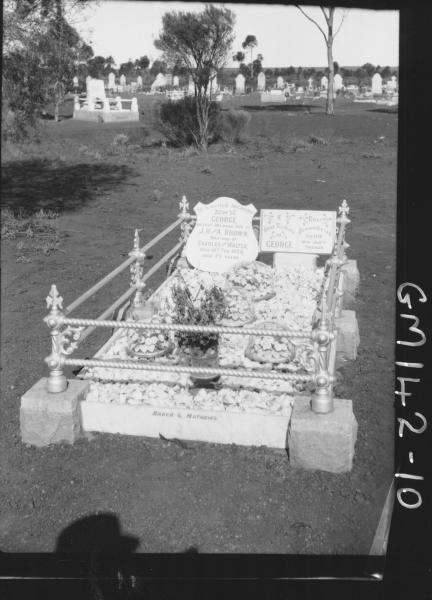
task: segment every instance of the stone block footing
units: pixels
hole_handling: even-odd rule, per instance
[[[358,324],[355,311],[351,310],[342,310],[340,316],[335,318],[335,323],[337,330],[337,337],[336,360],[340,364],[347,360],[355,360],[357,356],[357,351],[360,341]]]
[[[80,402],[85,399],[88,388],[88,382],[79,380],[68,380],[68,388],[62,393],[51,393],[47,391],[47,378],[42,378],[21,397],[20,419],[21,437],[23,443],[41,447],[51,444],[66,442],[72,444],[83,435],[81,424],[80,407]]]
[[[352,469],[354,450],[357,434],[357,422],[353,413],[351,400],[339,399],[334,399],[334,409],[331,413],[323,414],[312,413],[309,397],[295,397],[294,405],[288,435],[288,446],[290,466],[313,470],[319,470],[336,473],[348,472]]]
[[[352,303],[359,290],[360,278],[359,270],[358,269],[357,260],[349,259],[346,264],[342,266],[343,280],[343,289],[344,293],[343,300],[343,307],[348,308],[348,303]]]

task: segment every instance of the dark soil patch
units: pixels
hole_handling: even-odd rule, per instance
[[[31,263],[17,263],[16,240],[2,241],[2,410],[0,445],[0,550],[12,552],[47,552],[62,546],[67,528],[88,516],[114,515],[123,534],[136,539],[140,552],[206,552],[368,554],[393,472],[393,380],[397,121],[394,115],[367,110],[357,105],[339,102],[335,118],[273,110],[252,112],[248,142],[227,153],[218,145],[204,155],[161,148],[140,149],[128,156],[111,156],[107,150],[117,132],[139,135],[144,123],[114,127],[70,121],[46,122],[43,143],[4,155],[3,205],[32,212],[44,207],[60,212],[61,252],[30,255]],[[345,197],[350,205],[349,256],[358,260],[362,285],[356,306],[361,338],[358,360],[343,366],[337,396],[352,399],[359,428],[353,471],[341,475],[292,469],[284,451],[188,442],[186,448],[170,441],[95,434],[71,447],[64,445],[39,449],[24,446],[20,441],[19,408],[21,395],[46,373],[42,358],[49,354],[49,334],[42,320],[47,312],[45,299],[53,282],[68,304],[126,258],[132,246],[134,227],[140,227],[143,244],[176,218],[180,198],[184,193],[192,205],[226,195],[259,207],[335,210]],[[77,311],[77,316],[94,318],[128,287],[128,273]],[[108,334],[99,332],[87,340],[78,356],[91,356]],[[305,152],[290,152],[293,140],[308,140],[311,135],[325,139],[328,145],[311,144]],[[178,235],[174,233],[158,246],[147,263],[150,267],[173,245]],[[153,289],[163,280],[163,272],[148,283]],[[93,156],[79,151],[83,144],[95,151]],[[380,154],[377,160],[365,159],[363,154]]]

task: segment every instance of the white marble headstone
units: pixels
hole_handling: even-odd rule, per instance
[[[334,75],[334,90],[335,92],[343,88],[343,81],[342,76],[338,73]]]
[[[188,95],[193,96],[195,93],[195,86],[194,81],[192,77],[189,77],[188,86]]]
[[[284,81],[283,77],[279,76],[277,79],[277,86],[280,90],[281,89],[284,87]]]
[[[138,87],[141,87],[143,85],[143,81],[141,75],[138,75],[137,78],[136,83]]]
[[[90,80],[86,80],[87,96],[87,100],[91,101],[97,99],[102,100],[106,98],[105,94],[104,81],[99,79],[94,79],[90,78]]]
[[[115,85],[115,74],[112,72],[110,72],[108,76],[108,88],[109,90],[113,90]]]
[[[179,85],[179,78],[176,74],[173,78],[173,85],[174,87],[178,87]]]
[[[186,243],[186,257],[191,265],[201,270],[212,272],[224,272],[236,264],[255,260],[258,254],[258,244],[252,226],[252,219],[256,212],[256,208],[251,204],[244,206],[234,199],[226,197],[221,197],[206,205],[199,202],[194,208],[197,218],[195,226]]]
[[[328,86],[328,78],[325,76],[324,75],[321,79],[321,88],[325,90],[327,90]]]
[[[166,76],[162,73],[158,73],[155,80],[153,82],[151,86],[151,89],[155,89],[161,87],[166,87],[167,83]]]
[[[120,77],[120,84],[121,86],[125,86],[126,84],[126,78],[124,74],[123,73]]]
[[[258,75],[257,78],[257,85],[258,91],[265,91],[266,85],[266,78],[264,72],[261,71]]]
[[[379,73],[375,73],[372,78],[372,93],[375,94],[382,94],[382,78],[380,74]]]
[[[75,76],[73,78],[73,84],[74,88],[77,88],[78,86],[78,78],[79,77]]]
[[[245,77],[240,73],[236,76],[235,81],[235,88],[236,94],[241,94],[245,92]]]

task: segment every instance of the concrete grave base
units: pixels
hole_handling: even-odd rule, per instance
[[[99,110],[91,110],[81,109],[79,110],[75,110],[73,114],[73,119],[94,122],[100,123],[103,122],[110,122],[139,121],[139,111],[121,110],[106,112]]]
[[[309,398],[295,397],[288,436],[288,445],[290,465],[294,467],[319,470],[337,473],[351,471],[354,454],[354,448],[357,436],[357,422],[353,413],[351,400],[339,399],[334,399],[334,411],[327,414],[316,414],[311,411]]]
[[[349,360],[355,360],[357,357],[357,351],[360,341],[358,324],[355,311],[351,310],[342,310],[340,316],[335,318],[335,322],[338,334],[337,335],[337,345],[336,358],[339,363]]]
[[[269,447],[286,449],[287,445],[287,435],[290,416],[252,414],[231,412],[158,407],[141,405],[118,404],[84,401],[80,406],[83,431],[89,432],[102,432],[158,438],[161,433],[164,437],[215,443],[254,446],[264,445]]]
[[[55,443],[67,442],[72,444],[82,435],[82,431],[79,404],[85,397],[89,386],[88,382],[79,380],[68,380],[68,388],[63,392],[54,394],[47,391],[47,378],[42,378],[21,397],[20,424],[22,442],[40,447]]]

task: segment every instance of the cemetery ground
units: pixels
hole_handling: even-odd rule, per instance
[[[144,552],[368,554],[393,474],[393,366],[395,294],[397,115],[337,99],[335,118],[325,116],[322,102],[265,107],[244,97],[232,101],[252,112],[247,139],[231,148],[218,142],[205,154],[166,147],[152,128],[150,111],[145,103],[140,123],[125,125],[83,123],[71,120],[44,123],[41,143],[20,147],[3,145],[2,240],[2,320],[0,550],[10,552],[50,552],[59,548],[59,535],[73,524],[77,550],[85,549],[85,538],[107,549],[129,535],[130,549]],[[43,359],[50,351],[49,331],[42,319],[47,313],[45,299],[53,282],[67,304],[123,261],[132,247],[134,227],[140,228],[143,244],[176,218],[179,200],[184,193],[192,206],[225,195],[260,208],[336,210],[344,197],[350,206],[349,257],[358,260],[361,282],[355,305],[361,339],[357,360],[340,367],[336,397],[351,399],[359,427],[353,469],[347,474],[291,469],[286,452],[263,447],[247,447],[98,434],[92,434],[70,446],[28,447],[21,443],[19,427],[20,398],[46,371]],[[75,316],[95,318],[128,287],[128,274],[79,308]],[[90,358],[108,334],[98,329],[76,354]],[[176,242],[173,234],[146,257],[149,268]],[[149,288],[156,289],[165,273],[149,281]],[[118,519],[118,531],[106,520],[109,513]],[[94,515],[94,520],[80,524],[78,520]],[[101,534],[97,521],[108,526]]]

